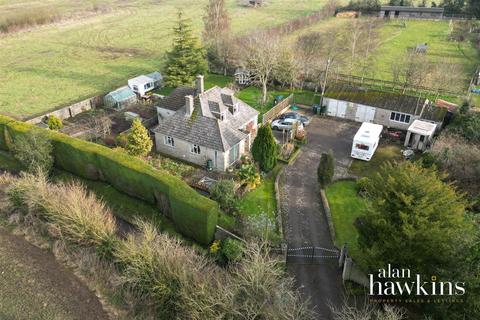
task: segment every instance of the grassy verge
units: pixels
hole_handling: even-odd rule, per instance
[[[352,257],[358,257],[358,245],[357,241],[358,235],[354,225],[356,218],[361,214],[365,207],[365,201],[357,195],[357,186],[355,181],[340,181],[332,184],[326,189],[326,193],[329,203],[336,235],[335,243],[337,246],[341,246],[346,243],[349,251]]]
[[[182,237],[175,229],[172,223],[162,215],[156,207],[138,199],[129,196],[118,191],[108,184],[102,182],[83,179],[64,171],[54,170],[53,177],[53,181],[79,181],[100,198],[110,207],[115,215],[128,222],[133,223],[136,218],[141,218],[153,223],[158,229],[173,236]]]
[[[369,176],[378,171],[378,170],[382,164],[388,161],[402,161],[403,157],[401,154],[401,146],[394,144],[390,144],[388,145],[382,145],[378,147],[373,157],[369,162],[365,161],[354,159],[349,169],[349,173],[357,176],[364,177]]]

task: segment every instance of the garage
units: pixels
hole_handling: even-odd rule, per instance
[[[358,104],[355,117],[355,121],[360,122],[372,122],[374,121],[375,113],[376,109],[373,107]]]
[[[329,99],[328,98],[327,115],[335,117],[345,118],[346,117],[347,103],[348,102]]]

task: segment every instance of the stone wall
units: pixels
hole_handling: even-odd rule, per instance
[[[74,117],[79,114],[101,106],[103,103],[104,94],[99,95],[73,104],[44,114],[27,120],[26,122],[32,124],[37,124],[41,122],[50,116],[53,115],[63,120]]]

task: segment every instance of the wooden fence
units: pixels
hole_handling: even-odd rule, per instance
[[[276,117],[287,109],[292,104],[293,98],[293,94],[290,94],[289,96],[277,104],[263,115],[262,122],[263,126],[271,121]]]

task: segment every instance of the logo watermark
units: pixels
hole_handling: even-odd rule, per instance
[[[372,301],[385,302],[430,303],[452,303],[463,302],[463,297],[466,291],[464,282],[456,281],[448,281],[440,280],[435,274],[426,279],[419,274],[413,274],[411,270],[407,268],[394,268],[389,263],[386,269],[379,269],[377,274],[369,274],[369,295]]]

